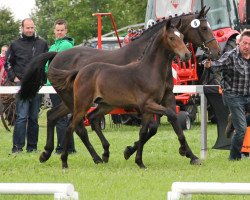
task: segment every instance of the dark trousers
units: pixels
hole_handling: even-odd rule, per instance
[[[13,147],[12,151],[19,150],[20,152],[25,145],[25,137],[27,137],[27,148],[26,146],[27,151],[30,151],[37,150],[38,136],[39,127],[38,122],[38,118],[40,107],[41,99],[41,95],[37,94],[33,99],[29,100],[20,100],[17,94],[16,99],[16,119],[14,127],[13,138]]]
[[[247,126],[247,121],[245,113],[246,113],[246,106],[250,101],[250,96],[241,96],[225,92],[223,94],[223,100],[225,104],[229,109],[232,116],[232,122],[235,129],[235,134],[233,135],[230,150],[230,154],[229,159],[232,160],[236,160],[241,159],[241,150]]]
[[[57,153],[59,150],[59,152],[63,150],[64,140],[66,133],[69,122],[69,120],[67,116],[66,116],[59,119],[56,124],[57,140],[57,144],[56,149]],[[61,103],[61,101],[60,97],[56,94],[50,94],[50,98],[52,103],[53,108]],[[68,151],[75,151],[74,140],[73,135],[72,133],[70,140],[69,147]]]

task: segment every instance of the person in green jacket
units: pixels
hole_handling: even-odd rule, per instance
[[[67,27],[67,23],[64,19],[60,19],[55,21],[54,26],[55,41],[53,45],[49,48],[49,52],[59,52],[72,48],[74,45],[74,40],[71,38],[66,36],[68,30]],[[69,120],[67,116],[58,120],[56,124],[57,140],[56,154],[61,154],[63,150],[64,139],[69,122]],[[50,94],[50,98],[52,103],[52,107],[54,107],[60,104],[61,102],[61,98],[56,94]],[[72,134],[69,147],[68,152],[69,153],[74,153],[76,152],[74,144],[74,139]],[[45,71],[48,72],[49,63],[47,63],[45,67]],[[47,85],[51,87],[51,84],[47,78]]]

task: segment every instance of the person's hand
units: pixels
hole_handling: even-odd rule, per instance
[[[210,68],[211,66],[211,60],[207,59],[203,61],[202,62],[203,66],[206,68]]]
[[[21,81],[17,78],[19,77],[15,77],[14,82],[16,83]]]

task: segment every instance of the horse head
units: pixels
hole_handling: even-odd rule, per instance
[[[191,15],[189,16],[193,18],[188,23],[190,24],[185,24],[186,27],[184,31],[181,32],[185,35],[185,37],[188,41],[193,43],[193,44],[202,48],[206,54],[208,54],[210,58],[214,59],[218,59],[221,54],[221,50],[219,45],[216,39],[215,38],[212,30],[209,23],[206,18],[206,15],[210,8],[206,9],[206,7],[203,7],[201,11],[197,14],[195,15]]]
[[[182,25],[181,18],[176,26],[173,26],[171,20],[168,20],[164,29],[163,34],[163,41],[165,48],[172,51],[182,59],[182,60],[187,61],[191,58],[191,54],[187,48],[183,40],[184,38],[183,34],[178,31],[180,30],[178,30]]]

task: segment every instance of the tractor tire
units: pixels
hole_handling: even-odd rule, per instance
[[[106,126],[105,117],[104,115],[100,120],[99,124],[100,123],[101,130],[104,130]]]
[[[192,124],[196,119],[197,110],[197,106],[195,105],[186,105],[185,107],[185,111],[188,112],[189,117],[191,121]]]
[[[191,128],[191,120],[189,116],[188,112],[184,111],[180,111],[177,116],[177,121],[178,119],[180,123],[183,130],[190,130]]]
[[[236,39],[234,38],[230,38],[227,42],[227,43],[224,49],[223,48],[223,53],[225,53],[227,51],[231,50],[235,48],[237,44],[236,43]]]

